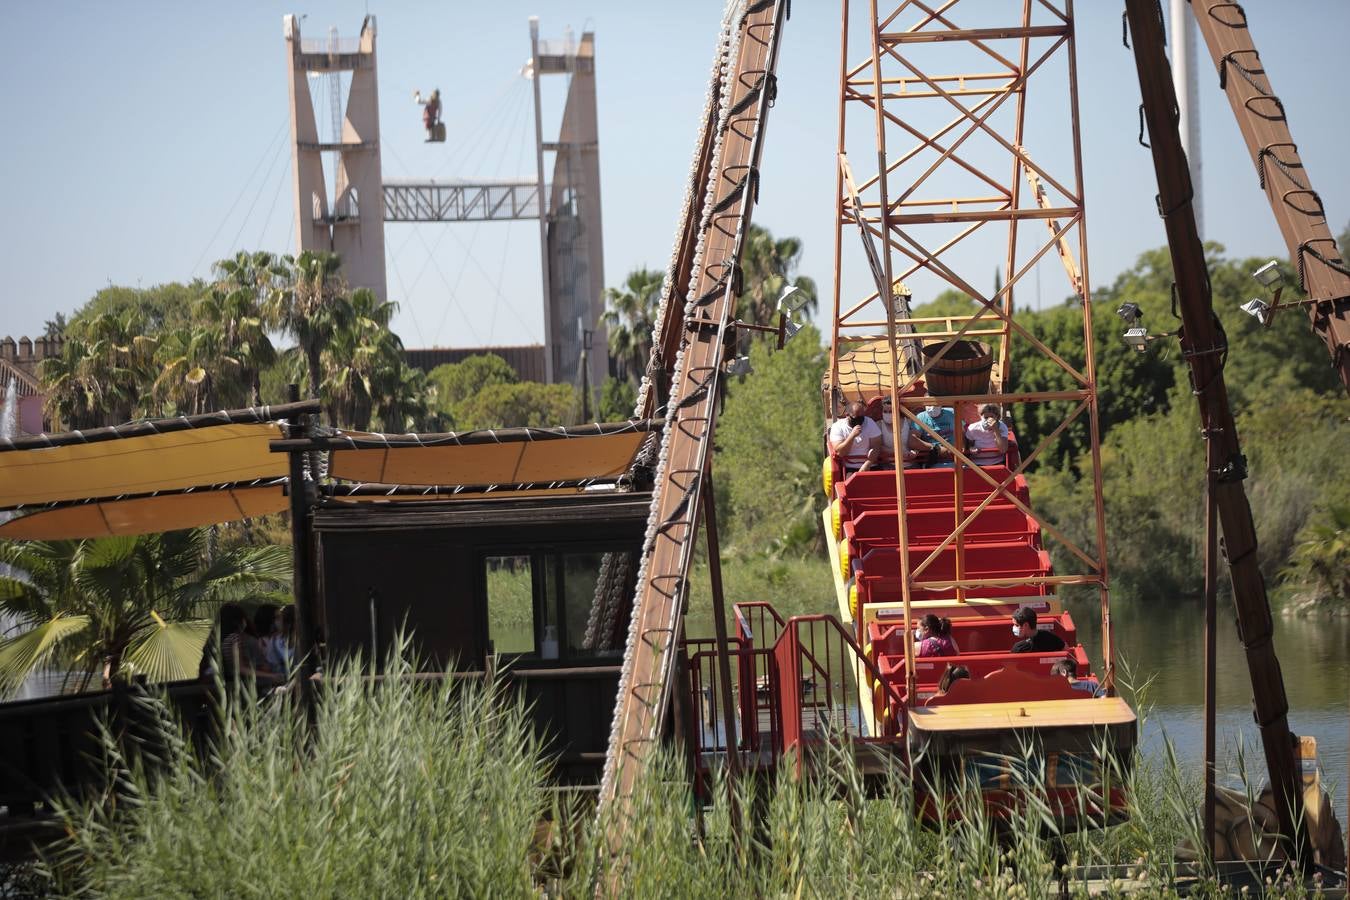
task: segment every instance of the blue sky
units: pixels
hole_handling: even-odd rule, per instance
[[[531,176],[533,169],[528,84],[517,73],[529,54],[527,18],[539,14],[544,38],[592,27],[596,31],[606,282],[615,285],[635,265],[663,268],[669,255],[722,7],[721,0],[674,3],[559,0],[418,3],[342,2],[255,3],[13,3],[5,5],[10,45],[0,59],[0,103],[8,129],[3,145],[5,214],[0,225],[0,262],[5,272],[0,333],[34,333],[57,311],[69,312],[106,284],[146,285],[208,275],[211,261],[240,248],[293,249],[282,14],[305,14],[304,35],[355,34],[367,9],[378,17],[383,161],[386,178]],[[531,223],[390,227],[386,235],[390,296],[402,305],[394,325],[408,346],[504,344],[540,340],[537,228]],[[1131,54],[1120,45],[1120,3],[1080,0],[1078,13],[1080,88],[1092,282],[1100,286],[1164,239],[1148,152],[1138,145],[1138,91]],[[778,102],[771,116],[757,222],[806,242],[801,271],[826,284],[833,261],[832,205],[839,6],[829,0],[797,0],[782,46]],[[1295,39],[1285,3],[1247,3],[1250,24],[1335,233],[1350,219],[1350,180],[1340,154],[1350,141],[1338,60],[1350,27],[1350,2],[1300,0],[1299,26],[1316,25]],[[1238,255],[1278,254],[1283,246],[1202,43],[1200,69],[1206,235]],[[445,145],[424,145],[413,89],[442,88],[449,139]],[[544,101],[555,121],[562,97],[551,83]],[[1048,281],[1041,303],[1061,300],[1060,281]]]

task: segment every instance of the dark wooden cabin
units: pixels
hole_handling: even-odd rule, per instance
[[[312,510],[316,558],[316,605],[330,658],[347,653],[384,654],[401,627],[407,629],[425,670],[503,671],[508,682],[522,690],[562,782],[589,782],[597,779],[607,745],[634,588],[637,559],[652,497],[646,492],[611,492],[441,501],[351,502],[331,499]]]

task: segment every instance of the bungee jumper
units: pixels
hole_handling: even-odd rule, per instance
[[[441,107],[439,89],[435,88],[429,96],[424,98],[418,90],[414,92],[414,101],[424,107],[422,117],[427,134],[426,142],[445,142],[445,130],[441,118]]]

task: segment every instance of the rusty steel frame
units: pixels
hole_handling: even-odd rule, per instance
[[[899,372],[897,346],[930,340],[942,348],[892,387],[893,406],[911,423],[952,453],[956,463],[954,528],[939,548],[911,567],[904,516],[898,516],[901,595],[908,620],[912,588],[934,584],[917,579],[942,550],[956,544],[956,577],[942,583],[958,587],[958,601],[981,588],[1017,584],[1094,584],[1098,589],[1102,617],[1104,684],[1114,684],[1114,652],[1109,590],[1087,250],[1073,1],[1022,0],[1015,25],[961,29],[952,20],[962,0],[928,3],[917,0],[866,3],[868,45],[860,62],[850,62],[850,14],[857,2],[841,0],[841,19],[833,315],[826,405],[838,396],[841,357],[853,343],[885,341],[892,374]],[[924,399],[899,397],[965,336],[996,340],[996,380],[989,393],[942,398],[943,406],[987,401],[1005,404],[1074,400],[1072,409],[1002,483],[969,460],[961,429],[950,444],[918,422],[912,409]],[[1028,579],[965,578],[963,534],[976,515],[997,498],[1005,498],[1034,519],[1087,569],[1083,572]],[[1014,496],[1012,484],[1073,421],[1087,416],[1095,524],[1095,548],[1080,548]],[[1071,290],[1081,298],[1085,363],[1080,369],[1061,357],[1013,317],[1017,284],[1053,249],[1063,263]],[[1062,175],[1032,161],[1026,146],[1026,91],[1048,63],[1066,58],[1071,170]],[[898,316],[882,288],[925,270],[973,299],[979,307],[972,316],[940,317],[944,331],[907,333],[936,320]],[[946,259],[977,231],[1006,224],[1005,285],[991,295],[979,290]],[[883,282],[859,300],[845,301],[841,274],[846,251],[843,230],[857,221],[879,243]],[[1004,393],[1014,335],[1068,376],[1073,390]],[[930,72],[908,49],[937,42],[960,43],[983,53],[992,63],[984,72]],[[865,107],[875,139],[876,172],[854,183],[846,142],[851,108]],[[970,157],[966,143],[976,134],[992,140],[1013,163],[1006,178]],[[983,196],[952,197],[934,189],[942,173],[956,170],[990,188]],[[927,132],[912,124],[915,101],[955,113],[944,125]],[[962,501],[963,483],[972,471],[995,488],[971,513]],[[1019,226],[1023,222],[1044,222],[1047,240],[1019,247]],[[925,225],[964,225],[935,247],[919,237]],[[901,179],[899,169],[927,150],[937,159]],[[993,116],[1006,105],[1013,110],[1010,134],[996,127]],[[1015,53],[1001,54],[989,42],[1016,40]],[[897,503],[904,507],[904,480],[897,470]],[[901,153],[888,145],[888,136],[910,142]],[[906,679],[912,691],[913,663],[907,646]],[[1023,179],[1032,185],[1028,204],[1023,201]],[[1048,185],[1061,198],[1053,204],[1044,191]],[[897,444],[902,415],[892,420]],[[902,14],[916,21],[899,25]]]
[[[1178,127],[1177,100],[1166,51],[1161,11],[1156,0],[1126,0],[1127,17],[1159,192],[1157,206],[1164,220],[1173,267],[1177,302],[1183,325],[1180,337],[1200,415],[1201,431],[1206,441],[1207,481],[1206,502],[1212,504],[1222,536],[1221,548],[1229,570],[1238,635],[1245,652],[1253,694],[1253,711],[1261,736],[1284,848],[1309,872],[1313,860],[1303,816],[1302,778],[1295,738],[1288,723],[1288,701],[1273,641],[1273,617],[1256,554],[1257,539],[1250,505],[1243,486],[1247,471],[1223,374],[1228,350],[1227,339],[1214,312],[1208,271],[1192,205],[1194,190]]]
[[[1283,104],[1276,95],[1253,42],[1242,6],[1230,0],[1190,0],[1191,10],[1217,69],[1220,87],[1225,91],[1257,172],[1259,186],[1266,195],[1297,272],[1299,285],[1312,300],[1307,309],[1313,331],[1324,342],[1343,385],[1350,391],[1350,273],[1327,223],[1326,213],[1292,137]]]
[[[621,854],[630,820],[633,794],[649,757],[657,748],[671,700],[681,627],[722,386],[723,362],[735,335],[734,314],[740,287],[739,260],[757,195],[765,119],[776,94],[775,67],[787,0],[757,0],[733,17],[724,72],[713,81],[722,98],[712,151],[705,140],[691,180],[708,188],[681,227],[673,268],[688,264],[691,276],[687,303],[678,285],[668,285],[653,358],[678,335],[678,353],[664,358],[670,382],[667,425],[661,445],[653,501],[599,798],[599,815],[611,816],[610,851]],[[640,403],[651,403],[651,383]]]

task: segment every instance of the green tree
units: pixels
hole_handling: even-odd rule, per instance
[[[111,315],[118,319],[133,314],[147,335],[188,324],[192,321],[192,305],[201,295],[205,286],[200,280],[187,284],[174,282],[143,288],[110,285],[98,291],[82,306],[72,314],[66,326],[66,334],[78,336],[86,325],[104,315]]]
[[[240,405],[246,395],[240,360],[228,352],[222,332],[208,323],[201,326],[177,328],[162,336],[157,355],[161,368],[159,376],[151,387],[157,401],[170,403],[180,414],[200,414],[211,410]]]
[[[636,392],[632,383],[624,379],[607,377],[602,387],[598,411],[599,421],[619,421],[630,418],[634,413],[636,402]]]
[[[818,304],[817,287],[811,278],[796,274],[803,248],[801,240],[794,237],[776,239],[768,229],[757,225],[751,225],[745,239],[742,257],[743,289],[738,301],[737,316],[744,321],[762,324],[775,324],[778,319],[777,303],[784,289],[790,285],[800,289],[808,299],[802,310],[803,317],[808,318],[815,312]]]
[[[455,408],[455,428],[459,430],[528,426],[539,427],[573,424],[573,416],[577,408],[575,387],[565,384],[544,384],[532,382],[490,384]]]
[[[1320,521],[1309,521],[1300,532],[1298,543],[1285,574],[1288,583],[1295,586],[1307,605],[1344,608],[1350,601],[1350,503],[1332,506]]]
[[[436,367],[428,374],[427,379],[434,395],[433,404],[438,413],[449,419],[455,428],[464,428],[459,419],[458,409],[473,398],[482,389],[496,385],[506,385],[518,383],[520,379],[515,370],[501,357],[495,354],[477,354],[465,358],[460,363],[447,363]]]
[[[323,380],[322,353],[335,336],[347,326],[346,315],[349,305],[341,302],[347,291],[339,276],[340,258],[334,253],[306,251],[292,262],[288,259],[282,263],[294,267],[287,277],[268,294],[265,308],[267,325],[284,331],[296,340],[298,353],[304,365],[305,385],[310,397],[319,397]]]
[[[606,310],[600,318],[607,330],[609,354],[619,376],[637,385],[646,370],[652,347],[652,335],[664,280],[663,273],[644,268],[639,268],[629,273],[621,287],[605,289]]]
[[[341,424],[363,430],[369,429],[374,412],[384,397],[405,386],[401,376],[402,356],[401,340],[389,329],[389,323],[397,307],[395,303],[379,301],[371,291],[359,288],[349,296],[337,295],[330,302],[333,307],[342,309],[334,318],[340,323],[319,355],[323,378],[319,394],[333,425]]]
[[[226,352],[239,363],[239,375],[247,387],[250,404],[261,404],[261,372],[276,362],[277,354],[268,334],[266,321],[268,300],[291,274],[284,261],[267,252],[248,253],[241,250],[234,258],[217,261],[215,268],[217,279],[195,309],[198,319],[211,323],[219,329]]]
[[[980,307],[972,298],[956,289],[949,289],[940,293],[930,300],[910,307],[913,318],[968,317],[979,311]],[[933,323],[916,326],[916,331],[947,331],[945,324]],[[998,321],[990,314],[986,313],[985,317],[996,323]]]
[[[726,486],[728,533],[736,548],[745,551],[802,552],[814,545],[818,532],[817,514],[821,457],[823,452],[820,393],[827,357],[816,327],[807,324],[780,352],[769,342],[755,342],[749,353],[754,373],[731,384],[717,433],[718,448],[715,466],[720,485]]]
[[[57,662],[89,675],[100,671],[104,687],[131,671],[157,681],[194,677],[217,604],[285,587],[290,579],[290,556],[285,548],[271,546],[231,549],[208,559],[207,528],[157,534],[74,541],[0,542],[0,560],[17,573],[0,577],[0,610],[18,619],[25,631],[0,642],[0,693],[10,694],[35,670]]]
[[[157,341],[145,333],[144,321],[134,308],[118,314],[102,313],[91,319],[82,319],[70,327],[60,355],[43,360],[38,367],[45,396],[45,415],[71,429],[111,425],[128,421],[137,413],[145,411],[156,373],[154,363]]]

